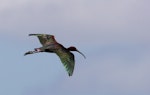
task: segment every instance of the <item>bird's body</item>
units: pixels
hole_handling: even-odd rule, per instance
[[[67,71],[69,76],[72,76],[74,69],[75,61],[73,53],[69,52],[72,51],[76,51],[83,55],[85,57],[83,54],[74,47],[65,48],[64,46],[58,43],[55,39],[53,35],[43,34],[29,34],[29,36],[36,36],[38,37],[40,42],[42,45],[43,46],[39,48],[35,48],[35,51],[30,51],[25,53],[25,55],[30,54],[42,52],[56,53],[56,55],[58,55],[61,61],[65,67]]]

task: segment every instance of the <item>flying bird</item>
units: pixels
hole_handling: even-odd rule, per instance
[[[59,57],[65,68],[68,73],[69,76],[72,76],[74,69],[75,64],[75,60],[74,55],[71,51],[76,51],[81,54],[84,58],[86,58],[84,54],[78,50],[75,48],[77,47],[71,46],[68,48],[66,48],[62,45],[56,41],[54,35],[44,34],[29,34],[29,36],[37,36],[39,40],[42,45],[43,46],[39,48],[35,48],[34,51],[29,51],[24,54],[25,55],[37,53],[44,52],[54,53],[59,56]]]

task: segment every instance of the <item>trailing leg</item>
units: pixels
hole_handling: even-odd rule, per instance
[[[39,51],[29,51],[25,53],[24,56],[30,54],[39,53]]]

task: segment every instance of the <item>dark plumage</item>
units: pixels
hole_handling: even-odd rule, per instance
[[[62,45],[58,43],[55,39],[53,35],[43,34],[29,34],[29,36],[37,36],[39,40],[42,45],[42,47],[38,48],[37,49],[36,47],[34,51],[29,51],[24,54],[25,55],[37,53],[42,52],[56,53],[59,57],[60,59],[67,71],[69,76],[72,76],[74,70],[75,60],[73,53],[69,52],[72,51],[76,51],[80,53],[80,54],[84,56],[84,58],[85,58],[84,54],[83,54],[74,47],[72,46],[68,48],[66,48]]]

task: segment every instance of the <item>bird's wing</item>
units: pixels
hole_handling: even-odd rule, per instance
[[[58,55],[65,68],[68,73],[69,76],[72,76],[74,70],[75,62],[74,55],[69,51],[63,50],[59,50],[56,54]]]
[[[50,44],[50,42],[54,42],[55,40],[53,35],[43,34],[29,34],[29,36],[37,36],[40,42],[43,46]]]

